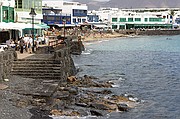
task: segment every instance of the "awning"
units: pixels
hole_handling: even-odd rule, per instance
[[[108,28],[108,26],[106,25],[100,24],[96,24],[93,26],[100,28]]]
[[[42,29],[46,29],[51,28],[46,24],[36,24],[36,25],[41,27]]]
[[[0,25],[0,29],[12,29],[16,30],[27,29],[31,29],[32,28],[32,24],[28,23],[29,24],[23,23],[7,23],[1,22]],[[43,28],[39,26],[35,24],[34,23],[34,28],[37,29],[41,29]]]
[[[68,27],[75,27],[75,24],[64,24],[66,25],[62,24],[55,24],[60,27],[65,27],[63,26]]]

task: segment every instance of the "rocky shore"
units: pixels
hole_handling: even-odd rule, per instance
[[[91,76],[84,75],[84,77],[78,77],[72,76],[67,78],[67,82],[62,83],[58,85],[56,91],[53,92],[52,95],[38,95],[25,93],[31,90],[28,88],[34,85],[39,81],[31,79],[14,76],[10,77],[12,78],[7,82],[3,82],[7,87],[0,91],[1,96],[0,99],[0,113],[1,111],[0,119],[12,119],[16,118],[21,119],[49,119],[53,117],[62,116],[74,116],[78,117],[91,116],[105,116],[112,112],[121,112],[128,111],[133,108],[138,104],[138,100],[131,100],[131,98],[127,96],[121,95],[122,96],[114,95],[111,90],[113,83],[109,82],[98,82],[99,80],[98,78]]]
[[[111,90],[114,84],[110,81],[102,81],[96,77],[92,76],[85,75],[82,77],[70,76],[74,73],[71,73],[74,68],[70,65],[74,65],[67,62],[68,57],[71,55],[67,52],[67,48],[63,49],[55,50],[54,57],[55,59],[64,61],[64,74],[70,75],[62,81],[59,79],[54,79],[52,76],[52,79],[44,79],[24,78],[20,76],[15,75],[11,75],[6,79],[0,80],[0,119],[50,119],[54,117],[65,116],[85,117],[88,116],[100,116],[104,117],[108,114],[112,112],[125,112],[130,110],[136,106],[139,102],[139,100],[135,99],[131,96],[125,95],[115,95]],[[41,54],[33,57],[34,58],[40,58]],[[62,60],[65,58],[66,60]]]

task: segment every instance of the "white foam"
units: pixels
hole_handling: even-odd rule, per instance
[[[75,116],[50,116],[51,118],[56,119],[85,119],[90,117],[94,117],[95,118],[97,116],[87,116],[83,117]]]
[[[87,55],[92,54],[89,52],[82,52],[82,54]]]

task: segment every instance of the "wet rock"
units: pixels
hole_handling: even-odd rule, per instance
[[[113,92],[109,90],[104,90],[99,93],[101,94],[111,94]]]
[[[93,76],[84,75],[84,78],[93,79],[99,79],[97,77]]]
[[[128,111],[130,109],[127,104],[118,104],[117,107],[118,105],[118,110],[121,111]]]
[[[100,111],[96,110],[90,110],[91,115],[94,116],[103,116],[103,115]]]
[[[62,111],[55,109],[53,110],[51,110],[50,114],[54,116],[62,116]]]
[[[88,112],[86,110],[80,109],[78,111],[81,117],[88,116]]]
[[[76,87],[73,87],[69,88],[69,93],[75,95],[79,94],[78,93],[78,88]]]
[[[129,98],[123,96],[113,95],[113,96],[109,98],[111,100],[117,103],[120,102],[126,102],[130,101]]]
[[[31,108],[33,109],[29,109],[29,110],[32,115],[31,119],[53,119],[47,115],[49,115],[49,111],[45,111],[38,108]]]
[[[100,102],[101,103],[92,103],[90,106],[96,109],[103,110],[116,110],[117,108],[117,106],[115,105],[111,105]]]
[[[77,111],[69,111],[71,110],[67,111],[65,111],[54,109],[56,110],[52,110],[50,113],[51,115],[58,116],[80,116],[80,113]]]
[[[75,105],[83,107],[88,107],[89,105],[85,103],[75,103]]]
[[[80,113],[77,111],[72,111],[70,114],[70,116],[80,116]]]
[[[54,98],[63,99],[68,98],[70,94],[69,95],[69,91],[58,91],[54,93],[53,96]]]

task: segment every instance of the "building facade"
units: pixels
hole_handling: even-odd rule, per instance
[[[14,5],[15,5],[14,0],[0,0],[0,22],[6,22],[6,23],[10,22],[14,22],[15,20],[14,12],[15,14]]]
[[[16,18],[16,22],[26,23],[30,23],[32,22],[31,19],[32,19],[30,15],[29,14],[31,10],[31,8],[34,8],[37,15],[35,16],[34,21],[35,24],[41,24],[41,19],[43,19],[42,14],[42,0],[15,0],[15,8],[16,12],[15,16]]]
[[[100,19],[105,23],[106,23],[113,29],[155,29],[159,28],[164,29],[168,29],[173,28],[174,24],[175,24],[179,23],[180,13],[180,9],[178,8],[156,8],[132,9],[126,9],[108,8],[102,8],[98,10],[100,11],[96,11],[96,14],[98,14]],[[173,11],[176,13],[173,15],[171,15],[170,12]]]
[[[81,24],[87,21],[87,12],[88,6],[87,8],[86,4],[82,4],[78,2],[70,2],[61,0],[53,1],[54,2],[50,1],[46,0],[48,1],[43,1],[43,22],[50,24],[54,24],[54,25],[58,24],[60,26],[64,24],[65,23],[70,25],[74,25]]]
[[[32,16],[29,15],[29,14],[31,10],[31,8],[34,8],[36,14],[34,18],[34,24],[38,24],[37,25],[41,24],[41,20],[43,19],[42,12],[42,0],[15,0],[15,12],[16,10],[15,17],[15,22],[18,23],[26,23],[27,25],[32,23]],[[30,34],[32,34],[32,29],[30,28],[26,28],[21,31],[22,32],[21,35]],[[35,28],[34,33],[35,31],[35,35],[42,35],[42,29],[40,28]]]

